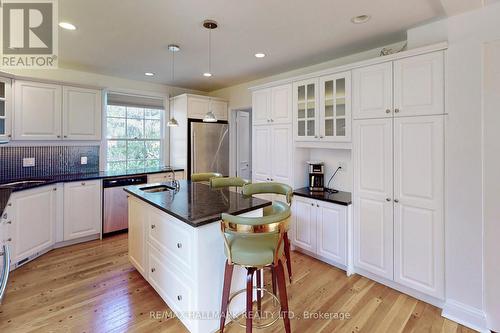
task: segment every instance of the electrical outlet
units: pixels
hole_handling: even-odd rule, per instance
[[[338,167],[342,169],[339,170],[339,172],[345,172],[347,167],[346,164],[347,163],[343,161],[339,161],[338,163]]]
[[[22,163],[23,167],[34,167],[35,165],[35,158],[33,157],[29,158],[23,158]]]
[[[87,156],[82,156],[81,159],[81,165],[86,165],[88,162]]]

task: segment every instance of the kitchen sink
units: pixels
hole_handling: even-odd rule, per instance
[[[23,181],[16,181],[3,184],[0,185],[0,188],[16,188],[23,187],[29,185],[33,185],[42,184],[47,182],[47,180],[27,180]]]
[[[140,190],[147,193],[152,193],[163,192],[168,191],[175,190],[175,187],[173,187],[165,185],[153,185],[155,186],[151,186],[141,187]]]

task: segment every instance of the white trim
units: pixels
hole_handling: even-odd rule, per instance
[[[447,42],[442,42],[440,43],[426,46],[405,51],[389,55],[356,62],[327,69],[289,78],[271,82],[260,85],[250,87],[248,89],[252,91],[291,83],[314,78],[326,75],[329,75],[358,68],[396,60],[419,55],[439,51],[445,50],[449,47]]]
[[[480,332],[490,332],[487,328],[486,316],[484,312],[476,308],[474,308],[460,302],[448,299],[443,307],[442,316],[453,321],[470,328],[476,330]]]
[[[185,97],[189,97],[202,98],[210,100],[225,102],[230,102],[227,100],[222,98],[209,96],[205,95],[201,95],[186,93],[182,93],[184,94],[177,95],[170,98],[170,101],[173,101],[179,98]]]

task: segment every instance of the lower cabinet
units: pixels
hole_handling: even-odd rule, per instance
[[[64,239],[65,241],[92,235],[99,234],[101,230],[102,219],[101,214],[101,180],[92,180],[94,181],[73,182],[64,184]]]
[[[147,177],[147,182],[150,183],[159,183],[163,182],[172,181],[173,179],[173,175],[170,171],[166,173],[160,173],[148,174]],[[184,179],[184,172],[182,171],[178,171],[176,172],[175,173],[175,179],[178,180]]]
[[[345,270],[350,274],[351,270],[349,245],[350,231],[350,206],[345,206],[313,199],[295,196],[292,206],[293,211],[292,240],[292,244],[298,249],[304,250],[309,254],[319,259],[327,262]]]
[[[147,223],[147,215],[143,213],[143,205],[140,201],[129,199],[128,202],[128,246],[129,244],[128,251],[129,259],[137,269],[145,277],[147,273],[147,259],[146,255],[147,253],[146,249]]]
[[[46,186],[28,190],[21,191],[13,193],[10,201],[11,205],[11,216],[7,216],[11,224],[12,262],[16,265],[26,262],[49,248],[55,244],[55,232],[57,215],[56,212],[57,207],[56,194],[57,187],[55,186]]]

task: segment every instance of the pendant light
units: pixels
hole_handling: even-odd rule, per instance
[[[172,80],[171,78],[171,81],[173,85],[174,77],[174,65],[175,53],[181,50],[179,46],[174,44],[170,44],[169,46],[168,44],[168,49],[172,54],[171,73]],[[171,117],[167,124],[168,127],[175,127],[179,126],[178,122],[172,114]]]
[[[207,29],[208,31],[208,71],[202,74],[206,77],[210,77],[212,76],[211,69],[211,31],[217,28],[219,24],[214,20],[210,20],[208,19],[203,22],[203,27]],[[209,110],[206,114],[203,119],[203,122],[217,122],[217,119],[215,115],[211,109],[212,104],[210,101],[209,106]]]

